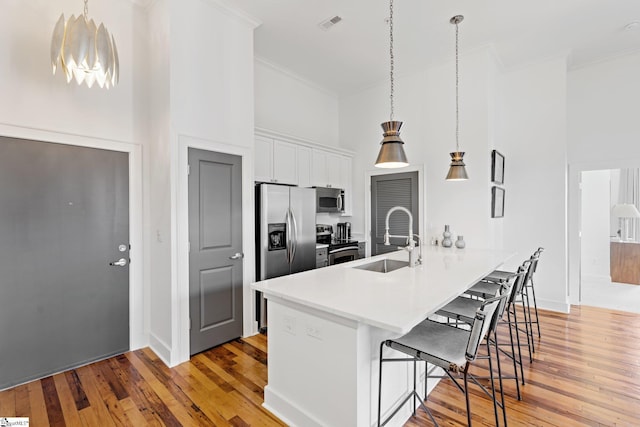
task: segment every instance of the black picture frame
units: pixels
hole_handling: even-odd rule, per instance
[[[496,150],[492,150],[491,156],[492,160],[491,175],[491,179],[493,183],[500,184],[504,184],[504,175],[505,157],[501,153]]]
[[[500,187],[494,186],[492,188],[491,218],[503,218],[504,216],[505,189]]]

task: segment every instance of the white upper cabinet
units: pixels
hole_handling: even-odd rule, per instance
[[[254,174],[254,180],[264,182],[272,182],[273,176],[273,140],[257,136],[255,138],[255,143]]]
[[[345,156],[341,156],[340,161],[340,168],[341,186],[345,191],[345,210],[344,215],[352,215],[353,211],[353,202],[352,179],[352,158]]]
[[[256,135],[255,140],[254,179],[256,181],[277,183],[294,185],[298,185],[297,162],[297,146],[294,144],[262,137]]]
[[[351,172],[352,156],[345,154],[339,149],[333,150],[329,148],[315,148],[312,143],[290,140],[285,135],[281,138],[258,135],[255,136],[254,181],[293,185],[301,187],[321,187],[340,188],[345,190],[346,213],[351,211]]]
[[[328,187],[327,170],[327,152],[321,150],[313,149],[312,152],[312,186],[324,187]]]
[[[336,188],[345,188],[345,183],[342,177],[341,169],[342,161],[347,157],[342,155],[318,149],[312,149],[312,186]]]
[[[341,175],[341,160],[343,156],[331,153],[327,155],[327,175],[328,185],[333,188],[344,188],[344,184]]]
[[[312,151],[309,147],[297,146],[297,160],[298,182],[298,186],[303,187],[312,187]]]
[[[273,176],[276,183],[298,185],[297,152],[297,147],[296,145],[280,141],[274,139],[273,158]]]

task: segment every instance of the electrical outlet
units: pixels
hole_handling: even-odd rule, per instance
[[[286,316],[286,314],[283,318],[283,329],[284,331],[293,335],[296,335],[296,318],[292,316]]]

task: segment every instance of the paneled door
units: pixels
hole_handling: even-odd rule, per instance
[[[385,222],[387,212],[393,207],[402,206],[406,208],[413,214],[413,233],[418,235],[419,224],[418,179],[418,172],[404,172],[406,173],[386,174],[371,177],[371,255],[377,255],[397,250],[398,246],[406,246],[406,239],[396,238],[391,238],[389,247],[384,245]],[[389,220],[390,234],[407,236],[409,227],[409,218],[405,213],[397,211],[393,213]]]
[[[128,154],[114,151],[0,137],[0,389],[121,353],[129,349],[129,178]]]
[[[190,250],[189,259],[190,317],[191,321],[190,338],[190,354],[195,354],[238,337],[242,335],[242,288],[243,280],[242,269],[243,263],[242,240],[242,158],[238,156],[189,148],[189,230]]]

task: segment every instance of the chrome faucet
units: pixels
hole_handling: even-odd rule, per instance
[[[393,207],[386,213],[385,224],[384,245],[390,245],[389,237],[403,238],[407,238],[407,246],[403,248],[409,252],[409,267],[414,267],[417,265],[422,263],[422,256],[421,249],[422,243],[419,235],[413,233],[413,218],[411,212],[404,207],[400,206]],[[398,235],[389,235],[389,218],[392,213],[399,210],[406,213],[409,218],[408,236]],[[414,235],[418,240],[418,254],[416,254],[415,248]]]

